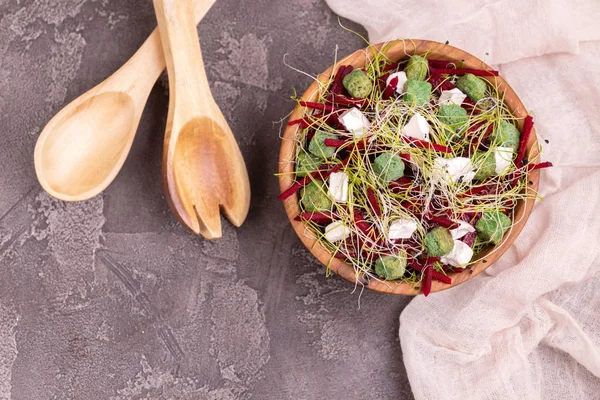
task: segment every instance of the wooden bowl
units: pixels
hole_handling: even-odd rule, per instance
[[[420,291],[407,283],[398,281],[380,281],[372,279],[368,281],[351,266],[340,259],[334,258],[331,252],[319,244],[306,223],[294,220],[301,211],[298,204],[299,199],[297,193],[284,201],[285,210],[294,229],[302,242],[320,262],[342,277],[353,283],[357,281],[371,289],[379,292],[406,295],[418,295]],[[433,280],[431,292],[441,291],[460,284],[474,277],[494,263],[513,243],[522,230],[532,210],[535,200],[531,198],[526,201],[519,201],[516,206],[515,219],[516,223],[505,235],[500,244],[485,251],[476,256],[476,262],[462,272],[449,273],[453,284],[447,284]],[[465,68],[484,69],[492,68],[471,54],[452,46],[436,42],[423,40],[398,40],[391,44],[385,54],[393,62],[405,59],[409,55],[426,53],[429,59],[447,60],[464,63]],[[281,191],[288,189],[294,182],[295,137],[298,126],[288,126],[284,133],[280,150],[279,165],[279,179]],[[524,118],[529,114],[512,88],[500,77],[485,77],[488,81],[499,88],[499,92],[504,95],[504,101],[514,116],[519,119],[519,129],[522,130]],[[358,69],[364,67],[368,59],[385,44],[379,44],[369,48],[361,49],[343,59],[317,77],[322,84],[332,78],[340,65],[351,65]],[[539,156],[539,147],[534,129],[527,144],[527,153],[530,160]],[[306,101],[314,101],[319,97],[319,82],[313,82],[300,99]],[[532,193],[537,192],[540,174],[539,169],[529,173],[529,182],[527,190]],[[291,115],[290,120],[302,118],[305,111],[304,107],[297,106]]]

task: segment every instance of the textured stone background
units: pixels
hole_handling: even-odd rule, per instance
[[[409,299],[364,292],[358,309],[359,296],[351,285],[335,277],[325,278],[324,272],[296,238],[277,199],[278,121],[291,110],[291,87],[303,91],[310,79],[286,67],[283,61],[315,75],[332,63],[336,44],[343,55],[361,46],[361,40],[340,28],[336,18],[322,0],[220,0],[199,26],[205,58],[215,97],[237,136],[252,176],[253,201],[247,223],[239,230],[226,226],[223,240],[207,242],[186,232],[169,212],[159,179],[162,143],[168,100],[167,80],[164,76],[152,92],[129,158],[116,180],[102,195],[84,203],[69,204],[52,199],[41,190],[35,178],[32,155],[36,140],[45,123],[65,104],[106,77],[129,58],[156,25],[150,0],[0,0],[0,399],[407,399],[411,398],[397,335],[398,315]]]

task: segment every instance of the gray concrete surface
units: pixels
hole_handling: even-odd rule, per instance
[[[136,49],[156,25],[150,1],[84,0],[0,0],[0,399],[411,399],[397,334],[399,313],[410,299],[364,292],[358,309],[359,296],[349,284],[336,277],[328,277],[295,236],[276,197],[279,188],[275,176],[279,143],[277,121],[290,112],[292,87],[302,91],[310,79],[286,67],[283,61],[315,75],[332,63],[336,44],[343,55],[361,46],[361,40],[340,28],[336,18],[322,0],[220,0],[199,27],[208,73],[216,97],[237,136],[251,174],[253,202],[246,224],[238,230],[226,226],[223,240],[209,243],[186,232],[169,212],[160,183],[160,160],[168,100],[167,77],[163,77],[152,92],[130,155],[121,173],[105,193],[85,203],[69,204],[52,199],[37,185],[31,156],[41,128],[65,104],[116,70]]]

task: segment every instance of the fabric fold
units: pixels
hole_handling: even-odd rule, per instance
[[[464,1],[451,0],[442,2],[434,0],[414,1],[390,0],[326,0],[330,7],[339,15],[359,23],[367,30],[370,42],[375,43],[398,38],[425,39],[449,43],[473,54],[489,64],[502,64],[528,57],[557,53],[579,53],[579,42],[600,40],[600,29],[596,28],[600,13],[598,3],[593,0],[486,0]]]
[[[477,277],[457,287],[427,297],[418,296],[401,312],[399,333],[405,366],[416,400],[542,399],[546,400],[597,399],[600,392],[600,189],[600,81],[597,74],[600,69],[600,2],[593,0],[497,0],[459,1],[327,0],[334,11],[363,25],[373,43],[401,38],[429,39],[441,42],[446,40],[491,64],[496,64],[501,74],[518,94],[535,119],[538,137],[543,148],[542,159],[552,161],[555,166],[541,173],[540,194],[545,199],[537,203],[526,226],[513,246],[493,265]]]

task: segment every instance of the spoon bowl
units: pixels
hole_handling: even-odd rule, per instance
[[[101,191],[109,185],[118,171],[114,167],[123,163],[135,132],[135,109],[134,102],[128,94],[120,92],[106,92],[89,98],[77,106],[69,109],[56,124],[51,134],[42,135],[36,149],[36,164],[39,180],[46,191],[53,196],[69,200],[74,200],[92,197],[96,192]],[[98,132],[104,132],[100,141],[97,137]],[[86,164],[86,168],[80,167]]]

